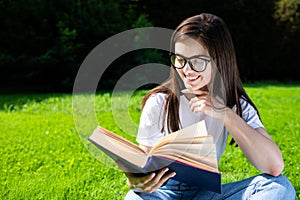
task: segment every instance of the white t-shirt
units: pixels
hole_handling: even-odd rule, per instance
[[[166,119],[164,126],[164,133],[161,132],[162,126],[162,122],[164,107],[164,103],[167,95],[162,93],[158,93],[150,96],[146,103],[144,107],[141,115],[137,138],[136,139],[138,143],[143,145],[152,147],[161,139],[169,133],[167,128]],[[179,116],[182,127],[180,128],[184,128],[197,122],[201,120],[205,120],[208,129],[208,133],[212,135],[216,144],[217,156],[218,160],[219,160],[225,149],[227,143],[228,133],[224,126],[220,121],[210,117],[202,113],[195,113],[190,110],[189,105],[189,101],[184,95],[180,96]],[[242,116],[245,121],[249,125],[253,128],[263,127],[263,126],[255,109],[245,100],[241,98],[240,100],[242,109]],[[235,110],[235,106],[233,109]]]

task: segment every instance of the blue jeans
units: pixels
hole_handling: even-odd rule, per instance
[[[188,200],[186,199],[203,200],[243,200],[247,199],[256,200],[294,200],[296,197],[295,189],[290,182],[285,176],[281,175],[277,177],[270,176],[270,175],[263,174],[240,181],[226,184],[222,185],[222,194],[220,194],[205,190],[202,190],[197,187],[193,187],[170,179],[164,186],[160,188],[156,191],[152,193],[136,193],[130,189],[125,198],[127,200],[160,200],[181,199]]]

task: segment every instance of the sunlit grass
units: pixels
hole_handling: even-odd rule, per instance
[[[0,95],[0,195],[1,199],[123,199],[128,190],[124,175],[119,171],[112,169],[95,159],[84,146],[77,132],[74,120],[71,95],[55,94],[11,94],[9,95]],[[289,178],[295,187],[299,198],[300,185],[299,176],[299,161],[300,148],[298,140],[300,125],[299,119],[300,87],[291,85],[283,86],[247,85],[246,89],[259,109],[265,127],[282,150],[285,162],[285,169],[283,173]],[[118,127],[111,109],[111,93],[105,92],[97,94],[95,100],[95,110],[97,119],[101,125],[134,141],[133,135],[136,129],[141,111],[140,103],[145,91],[139,91],[129,98],[128,110],[124,110],[121,116],[126,116],[118,123],[124,123],[129,120],[134,125],[129,127],[132,131],[131,135],[124,133],[124,129]],[[255,175],[259,173],[247,160],[239,149],[233,146],[228,146],[221,160],[219,169],[222,173],[223,183],[235,181]],[[127,99],[126,94],[114,100],[121,109],[125,99]],[[82,96],[82,104],[86,103]]]

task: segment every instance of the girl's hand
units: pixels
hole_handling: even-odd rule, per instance
[[[168,172],[169,170],[168,168],[164,168],[157,172],[149,174],[145,176],[141,177],[134,176],[133,174],[129,173],[125,173],[127,177],[127,184],[133,191],[138,192],[149,192],[149,193],[153,192],[163,185],[168,179],[175,176],[177,174],[174,172]]]
[[[195,95],[195,97],[191,98],[190,101],[189,105],[192,112],[201,112],[211,117],[216,118],[222,121],[223,121],[225,117],[226,111],[229,108],[225,106],[225,105],[215,98],[211,96],[210,95],[208,91],[198,90],[196,91],[188,89],[181,91],[186,94],[191,94],[191,93]]]

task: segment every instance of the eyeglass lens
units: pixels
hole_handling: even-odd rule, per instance
[[[177,54],[173,54],[171,57],[171,64],[176,68],[180,68],[178,69],[185,67],[186,63],[188,62],[191,68],[195,71],[200,72],[205,70],[208,62],[210,61],[199,57],[190,58],[186,58],[182,56]]]

